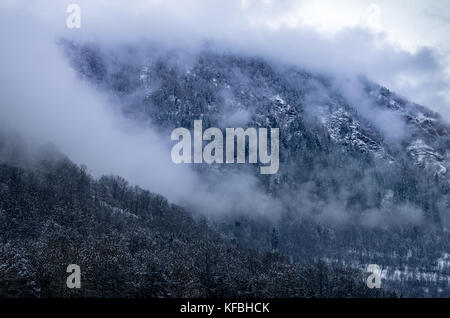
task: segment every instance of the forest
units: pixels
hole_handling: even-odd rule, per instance
[[[120,176],[105,176],[95,180],[84,167],[79,167],[50,147],[41,151],[38,159],[26,160],[17,144],[10,148],[4,137],[0,139],[0,152],[3,156],[0,170],[0,297],[233,297],[369,297],[396,296],[374,289],[367,289],[362,272],[347,267],[326,265],[322,260],[308,266],[294,264],[276,252],[258,253],[239,246],[224,238],[207,224],[207,220],[196,220],[181,207],[171,204],[163,197],[129,184]],[[81,289],[66,288],[66,269],[69,264],[78,264],[81,269]],[[13,157],[15,163],[26,162],[25,168],[9,163]]]

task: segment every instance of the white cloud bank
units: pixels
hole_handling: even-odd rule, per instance
[[[53,142],[75,162],[87,164],[97,174],[113,172],[179,202],[189,200],[197,204],[207,201],[206,196],[217,206],[230,206],[229,197],[244,205],[238,208],[272,211],[278,207],[260,192],[255,194],[256,181],[250,177],[233,184],[233,177],[217,191],[212,193],[201,185],[196,175],[186,168],[172,166],[169,151],[153,131],[134,127],[111,111],[104,97],[78,81],[55,43],[59,37],[66,37],[82,41],[93,41],[105,45],[157,41],[169,47],[181,47],[196,48],[206,40],[211,40],[229,50],[276,59],[288,64],[294,64],[313,70],[347,77],[361,73],[415,101],[426,104],[450,118],[448,68],[447,42],[434,34],[428,38],[415,30],[432,29],[437,15],[447,11],[436,9],[446,5],[433,1],[428,2],[428,13],[420,14],[417,6],[402,2],[405,7],[390,4],[386,1],[314,1],[314,5],[304,1],[224,1],[198,0],[172,1],[104,0],[60,1],[43,0],[30,2],[5,0],[0,5],[0,35],[2,47],[0,51],[0,124]],[[81,7],[81,29],[66,29],[67,5],[76,1]],[[446,19],[441,18],[442,28],[449,28]],[[258,198],[247,196],[250,192]]]
[[[0,5],[3,15],[12,14],[5,8],[15,8],[35,16],[36,22],[44,25],[55,37],[63,35],[77,39],[116,43],[159,40],[169,46],[187,46],[194,48],[207,39],[233,50],[274,57],[289,63],[294,63],[314,70],[349,75],[360,73],[416,102],[424,104],[450,118],[450,23],[446,13],[450,11],[450,2],[433,0],[416,2],[401,0],[394,1],[382,0],[345,0],[341,1],[327,0],[308,1],[298,0],[259,1],[245,0],[179,0],[175,1],[149,0],[95,0],[61,1],[41,0],[32,2],[8,0]],[[67,17],[66,8],[70,2],[78,3],[82,10],[82,28],[78,30],[67,30],[65,21]],[[3,32],[14,32],[24,21],[17,20]]]

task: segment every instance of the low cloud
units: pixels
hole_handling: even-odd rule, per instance
[[[82,10],[81,29],[66,29],[67,1],[42,0],[33,2],[7,1],[0,5],[0,32],[3,46],[0,52],[1,81],[0,102],[0,123],[5,128],[46,141],[52,142],[78,164],[87,164],[95,175],[114,173],[122,176],[137,184],[164,195],[175,202],[183,202],[205,211],[215,210],[220,214],[230,207],[230,197],[236,202],[235,211],[254,211],[267,216],[281,207],[260,189],[257,181],[249,175],[227,176],[227,181],[212,192],[197,173],[186,166],[175,166],[170,160],[170,150],[164,140],[155,130],[138,126],[117,113],[111,105],[114,101],[81,81],[69,66],[56,42],[62,37],[81,42],[93,42],[102,47],[115,47],[126,44],[157,43],[160,49],[184,48],[194,53],[206,43],[213,43],[217,49],[247,55],[256,55],[288,65],[296,65],[311,71],[348,78],[361,74],[409,97],[439,110],[449,118],[445,94],[448,89],[448,77],[443,70],[443,57],[433,48],[421,48],[414,53],[401,49],[389,43],[385,34],[358,27],[344,29],[332,35],[323,35],[313,28],[302,24],[276,23],[292,7],[292,2],[265,2],[257,5],[253,2],[239,1],[78,1]],[[247,114],[238,111],[226,120],[234,122],[244,119]],[[388,114],[376,113],[375,124],[385,122]],[[401,130],[385,132],[394,139],[402,138]],[[332,218],[341,219],[346,217],[330,211]],[[362,104],[362,108],[371,118],[370,107]]]
[[[77,164],[86,164],[95,176],[106,174],[117,174],[138,185],[157,193],[161,193],[172,201],[212,216],[225,213],[249,211],[272,218],[279,208],[260,188],[254,177],[244,173],[227,175],[226,181],[212,189],[207,178],[199,176],[187,165],[176,165],[170,160],[169,136],[162,136],[151,127],[137,125],[135,121],[125,118],[114,104],[115,100],[96,90],[88,83],[81,80],[63,55],[53,32],[46,33],[47,29],[36,15],[21,14],[15,11],[16,14],[2,17],[0,24],[2,31],[2,47],[0,62],[0,83],[0,124],[3,131],[14,131],[38,144],[50,142]],[[6,33],[7,25],[13,22],[21,27]]]

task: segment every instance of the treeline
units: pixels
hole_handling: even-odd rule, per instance
[[[362,273],[348,268],[326,266],[323,262],[302,266],[292,264],[276,253],[259,254],[233,245],[222,239],[203,222],[197,222],[182,208],[168,203],[166,199],[139,188],[129,186],[124,179],[114,176],[105,177],[95,180],[83,169],[63,158],[56,160],[41,160],[30,169],[25,169],[4,163],[0,165],[0,297],[7,297],[363,297],[378,297],[387,295],[366,287]],[[69,264],[78,264],[81,268],[81,289],[66,288],[66,269]]]

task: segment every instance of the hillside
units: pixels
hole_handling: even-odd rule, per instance
[[[277,253],[259,253],[234,246],[222,238],[203,221],[194,221],[190,214],[182,208],[168,203],[165,198],[137,187],[129,186],[126,180],[116,176],[106,176],[96,180],[87,173],[85,167],[78,167],[50,147],[40,149],[36,158],[31,160],[25,156],[20,146],[20,138],[1,135],[0,143],[0,297],[376,297],[384,294],[367,288],[361,272],[349,268],[328,266],[321,262],[307,266],[294,265]],[[80,265],[82,273],[82,289],[74,290],[66,288],[66,266],[73,263]]]
[[[123,115],[140,122],[150,121],[164,137],[177,127],[192,127],[194,119],[202,119],[207,127],[280,127],[280,171],[274,176],[262,176],[257,173],[257,166],[198,165],[193,168],[207,180],[224,180],[238,171],[254,174],[268,199],[282,207],[271,212],[277,220],[256,219],[230,203],[230,212],[219,219],[208,219],[209,224],[235,244],[263,252],[272,250],[273,235],[277,237],[276,250],[297,263],[306,264],[325,258],[330,264],[346,264],[359,269],[370,263],[382,264],[385,281],[401,291],[412,291],[416,295],[449,295],[449,234],[450,188],[449,169],[450,147],[449,126],[439,114],[405,99],[363,77],[348,82],[325,74],[315,74],[295,66],[284,65],[259,57],[219,53],[212,48],[195,53],[179,50],[162,53],[152,47],[143,50],[131,47],[124,47],[107,50],[91,45],[63,41],[62,46],[79,75],[105,94],[119,99]],[[192,211],[203,216],[204,212]]]

